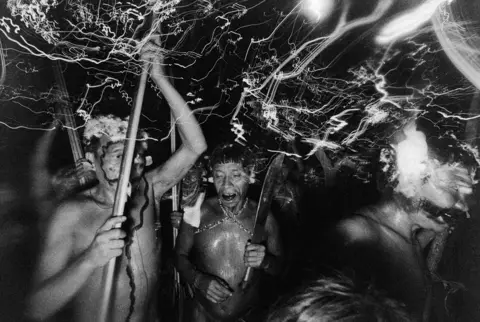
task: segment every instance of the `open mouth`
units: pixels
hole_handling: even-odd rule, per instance
[[[220,196],[222,196],[222,199],[228,202],[229,202],[235,199],[236,195],[235,193],[229,194],[231,193],[224,193]]]

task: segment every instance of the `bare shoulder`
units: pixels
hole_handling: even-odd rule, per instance
[[[202,222],[208,221],[213,219],[217,217],[217,215],[221,210],[218,203],[218,199],[215,197],[211,197],[203,202],[201,209]]]
[[[206,199],[203,203],[201,207],[202,211],[211,211],[217,208],[218,208],[218,201],[217,197],[213,197]]]
[[[82,193],[65,200],[59,204],[52,215],[49,220],[49,227],[55,227],[55,230],[62,229],[60,230],[66,232],[74,230],[79,226],[81,226],[86,214],[91,212],[93,201],[91,197],[84,193]],[[59,233],[60,231],[55,232]]]
[[[75,226],[78,222],[81,217],[82,208],[85,202],[82,200],[74,199],[70,199],[64,201],[58,205],[51,218],[50,219],[50,225],[54,225],[56,226],[60,225],[65,228]]]
[[[336,225],[335,229],[337,234],[344,238],[346,242],[371,242],[376,241],[379,235],[378,227],[371,222],[368,218],[360,215],[355,215],[350,217],[349,217],[342,220]]]

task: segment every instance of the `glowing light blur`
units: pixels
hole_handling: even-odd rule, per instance
[[[312,23],[319,23],[325,21],[331,14],[334,8],[335,0],[300,0],[299,8],[303,15],[307,17]]]
[[[442,5],[432,18],[434,30],[443,49],[452,62],[465,77],[480,90],[480,34],[474,26],[478,21],[462,21],[459,14],[461,8],[458,2],[453,3]],[[478,12],[472,14],[472,18],[478,19]]]
[[[428,155],[428,149],[425,134],[417,130],[415,123],[410,123],[404,128],[405,139],[393,147],[396,153],[396,160],[398,185],[396,186],[395,190],[403,194],[407,197],[411,198],[416,196],[422,187],[423,181],[432,171],[432,166],[433,164]]]
[[[375,127],[397,122],[402,124],[414,114],[435,110],[438,118],[459,123],[472,118],[434,103],[435,99],[441,97],[458,99],[471,93],[470,85],[456,84],[453,89],[437,83],[433,71],[421,72],[414,76],[421,82],[395,83],[397,79],[421,70],[439,49],[437,45],[414,38],[416,31],[426,33],[429,28],[422,28],[433,17],[435,31],[450,58],[479,87],[477,52],[471,42],[476,38],[464,38],[466,30],[448,16],[452,0],[426,0],[406,9],[387,21],[375,38],[376,44],[361,62],[338,64],[344,54],[356,56],[352,35],[360,35],[357,42],[371,44],[369,29],[397,8],[394,0],[372,1],[361,9],[358,1],[298,0],[295,7],[289,11],[282,7],[254,10],[266,1],[260,1],[252,5],[250,1],[224,2],[207,0],[184,2],[177,0],[140,2],[136,4],[111,1],[93,5],[91,1],[9,0],[10,16],[0,17],[0,32],[19,47],[22,53],[79,65],[96,77],[94,82],[88,82],[76,99],[77,114],[87,120],[111,92],[117,92],[128,105],[133,101],[124,86],[126,78],[140,73],[139,49],[149,36],[133,39],[135,28],[147,19],[152,10],[160,16],[154,25],[162,25],[162,44],[173,38],[175,45],[162,51],[177,68],[205,74],[190,78],[197,88],[203,87],[203,80],[219,73],[218,87],[227,103],[208,102],[215,108],[198,107],[205,101],[207,90],[192,88],[188,94],[188,101],[198,114],[212,115],[211,110],[230,120],[231,130],[239,144],[251,144],[252,126],[258,127],[281,140],[290,142],[299,137],[310,147],[309,157],[318,149],[328,150],[341,158],[347,154],[361,155],[364,148],[375,147],[388,133],[373,133]],[[42,94],[4,87],[1,100],[8,100],[28,109],[24,101],[30,99],[46,99]],[[243,69],[227,76],[229,68],[219,68],[223,61],[231,63],[228,56],[236,56]],[[54,53],[35,45],[39,39],[56,48]],[[60,19],[52,14],[59,7],[64,8],[66,14]],[[405,74],[399,75],[400,60],[408,62]],[[201,45],[189,47],[200,35],[206,39]],[[210,55],[209,67],[202,70],[204,57]],[[328,29],[311,25],[328,21]],[[34,72],[27,65],[19,67]],[[401,88],[401,94],[391,94]],[[304,14],[309,19],[298,19]],[[225,106],[234,109],[225,111]]]
[[[401,39],[419,30],[419,28],[427,23],[434,14],[439,6],[449,0],[428,0],[414,8],[401,13],[400,15],[387,23],[380,31],[374,40],[381,45],[385,45]]]

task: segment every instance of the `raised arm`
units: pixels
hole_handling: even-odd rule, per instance
[[[102,266],[112,257],[120,255],[123,244],[118,238],[123,238],[124,234],[120,230],[112,229],[116,223],[124,222],[125,217],[116,217],[108,220],[99,230],[91,246],[77,257],[72,259],[74,247],[73,240],[73,233],[78,210],[68,204],[60,207],[54,215],[46,236],[45,244],[40,257],[37,270],[34,275],[34,285],[31,293],[27,301],[27,307],[26,314],[28,318],[42,321],[52,316],[60,310],[74,297],[90,276],[95,268]]]
[[[152,65],[150,75],[152,79],[157,85],[168,103],[177,125],[182,141],[182,145],[170,159],[162,166],[152,171],[152,180],[156,187],[156,194],[160,195],[168,190],[180,180],[193,165],[200,155],[206,150],[207,146],[201,129],[195,117],[186,102],[169,81],[163,69],[163,61],[158,39],[156,38],[144,46],[142,59],[151,61]]]

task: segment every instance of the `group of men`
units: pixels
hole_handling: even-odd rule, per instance
[[[159,283],[161,237],[156,233],[155,201],[180,181],[207,148],[201,129],[186,102],[167,80],[156,43],[150,42],[142,49],[142,59],[151,62],[150,76],[168,102],[182,138],[182,146],[161,166],[146,172],[147,158],[146,135],[139,136],[131,174],[129,199],[123,216],[111,217],[125,142],[126,122],[116,118],[100,118],[88,121],[84,134],[88,159],[95,168],[98,184],[64,200],[52,215],[42,241],[42,248],[31,294],[28,299],[26,314],[30,320],[46,321],[71,304],[75,321],[97,321],[103,288],[103,277],[109,260],[118,258],[109,321],[158,321],[157,298]],[[214,149],[209,159],[216,196],[200,201],[192,216],[196,220],[181,220],[175,251],[175,265],[183,281],[193,289],[193,297],[186,307],[185,321],[213,322],[218,321],[255,321],[260,283],[264,274],[279,275],[285,263],[279,224],[270,212],[263,226],[260,243],[251,243],[254,232],[257,203],[246,196],[254,175],[254,156],[235,145],[225,144]],[[454,167],[439,167],[425,181],[415,200],[394,192],[385,195],[381,203],[363,209],[336,224],[333,248],[338,247],[340,265],[345,273],[353,272],[352,283],[338,282],[323,279],[307,287],[310,297],[298,295],[291,298],[299,300],[290,310],[280,309],[291,321],[301,321],[302,312],[309,311],[310,316],[323,313],[313,313],[314,303],[332,304],[336,295],[344,301],[355,301],[355,295],[345,299],[346,289],[354,288],[359,278],[388,295],[380,300],[373,295],[372,307],[383,307],[377,303],[389,303],[400,312],[398,321],[424,321],[424,306],[428,302],[430,281],[418,235],[421,231],[442,231],[448,227],[441,217],[433,217],[423,205],[427,202],[442,210],[457,209],[467,211],[465,196],[471,193],[473,182],[469,169],[458,164]],[[318,302],[311,297],[312,292],[318,294],[329,290],[335,291]],[[249,267],[253,272],[247,287],[241,284]],[[270,321],[282,321],[282,316],[277,313]],[[388,296],[399,302],[389,302]]]
[[[115,117],[99,117],[88,121],[84,131],[86,157],[95,168],[98,184],[64,200],[52,215],[42,241],[42,250],[34,278],[35,282],[27,303],[26,315],[29,319],[43,321],[51,318],[68,305],[73,309],[73,319],[77,321],[97,321],[103,289],[103,278],[108,262],[114,258],[119,257],[114,282],[109,321],[157,321],[158,316],[156,299],[160,266],[161,237],[156,231],[155,201],[180,181],[207,147],[202,131],[186,102],[169,82],[164,72],[158,46],[152,41],[142,49],[142,59],[151,62],[150,76],[167,100],[183,140],[181,147],[161,166],[146,172],[147,156],[147,135],[143,131],[139,134],[131,171],[129,197],[124,215],[111,217],[120,171],[125,142],[127,122]],[[253,233],[256,202],[245,197],[253,170],[250,166],[253,159],[247,159],[232,146],[224,146],[219,149],[211,165],[218,197],[207,200],[201,206],[201,222],[198,228],[182,223],[177,244],[177,266],[182,278],[195,289],[195,300],[186,321],[235,320],[253,308],[259,270],[274,274],[278,271],[281,259],[281,249],[278,243],[278,228],[272,216],[267,217],[263,239],[267,246],[248,242]],[[239,287],[248,267],[255,268],[249,287],[244,290]]]

